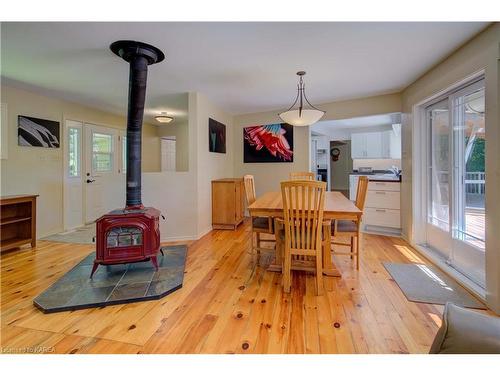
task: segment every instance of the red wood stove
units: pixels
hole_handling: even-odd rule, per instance
[[[160,248],[160,242],[159,221],[160,211],[151,207],[140,209],[120,209],[112,211],[99,218],[96,222],[96,231],[97,235],[96,246],[96,257],[91,276],[93,275],[99,264],[108,265],[135,262],[150,259],[156,270],[158,270],[157,258],[157,254]]]
[[[96,220],[96,257],[90,278],[94,274],[99,264],[107,265],[127,263],[150,260],[158,271],[157,254],[160,248],[159,218],[160,213],[157,209],[150,207],[145,208],[142,204],[141,197],[141,180],[142,126],[146,88],[148,65],[160,62],[164,59],[164,54],[156,47],[140,42],[124,40],[112,43],[110,47],[111,51],[122,58],[130,64],[127,127],[127,167],[126,208],[112,211]],[[86,183],[93,183],[91,179]]]

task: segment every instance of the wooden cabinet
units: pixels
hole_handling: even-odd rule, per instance
[[[226,178],[226,179],[212,180],[212,225],[213,229],[235,229],[243,221],[244,215],[244,190],[243,179],[239,178]]]
[[[1,251],[7,250],[19,247],[26,244],[31,244],[31,248],[36,246],[36,199],[38,195],[19,195],[15,196],[7,196],[1,197],[0,202],[1,207],[0,216],[0,230],[1,234],[0,247]]]

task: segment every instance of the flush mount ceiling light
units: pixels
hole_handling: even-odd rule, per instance
[[[173,117],[167,116],[167,114],[166,112],[162,112],[160,115],[156,116],[155,115],[155,120],[161,123],[169,123],[173,121]]]
[[[305,85],[303,81],[303,76],[307,73],[304,71],[300,71],[296,73],[299,77],[298,89],[296,99],[290,108],[286,111],[279,114],[279,117],[285,122],[294,126],[308,126],[314,124],[322,118],[326,112],[318,109],[311,104],[308,100],[305,93]],[[304,104],[308,104],[310,108],[304,108]],[[297,103],[298,101],[298,109],[293,109]]]

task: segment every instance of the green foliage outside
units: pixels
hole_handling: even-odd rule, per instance
[[[482,138],[476,138],[473,145],[473,149],[469,158],[466,164],[466,168],[467,172],[485,172],[485,140]],[[468,138],[466,142],[467,145]]]

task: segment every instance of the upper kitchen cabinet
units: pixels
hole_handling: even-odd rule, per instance
[[[397,159],[401,158],[401,134],[399,126],[394,125],[392,130],[386,130],[377,132],[359,133],[351,133],[351,157],[354,159]]]
[[[401,124],[394,124],[392,127],[393,129],[389,131],[390,151],[390,158],[393,159],[401,159],[402,140],[401,135]]]

